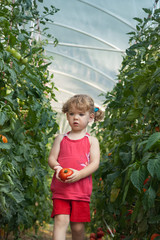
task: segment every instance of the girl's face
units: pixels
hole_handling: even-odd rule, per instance
[[[82,110],[80,110],[74,107],[72,107],[67,114],[67,119],[69,123],[70,127],[71,125],[72,130],[77,131],[78,131],[82,130],[86,128],[89,122],[91,122],[94,118],[94,114],[90,114],[87,110],[86,112]]]

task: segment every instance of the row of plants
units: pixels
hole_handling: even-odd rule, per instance
[[[105,95],[105,119],[97,126],[92,126],[100,142],[101,154],[101,162],[99,170],[95,173],[94,188],[92,199],[92,223],[90,231],[95,232],[97,227],[102,227],[105,234],[105,239],[124,239],[128,240],[135,239],[147,240],[152,239],[160,239],[160,129],[160,31],[160,9],[155,10],[154,14],[148,9],[143,9],[149,17],[143,19],[135,18],[137,22],[136,31],[130,33],[130,46],[126,51],[126,55],[123,57],[122,66],[117,77],[117,83],[113,90]]]
[[[45,21],[49,21],[48,15],[54,15],[57,11],[56,7],[51,6],[51,10],[46,7],[41,15],[37,9],[37,2],[29,0],[25,1],[21,0],[4,0],[0,2],[0,105],[0,238],[4,239],[8,238],[9,233],[13,232],[15,239],[18,239],[19,233],[31,227],[37,227],[50,219],[51,203],[51,197],[48,180],[49,176],[49,170],[47,161],[48,155],[48,150],[47,145],[51,137],[53,137],[58,128],[56,121],[56,115],[51,106],[51,100],[56,101],[55,96],[55,87],[53,81],[53,75],[50,76],[47,68],[51,62],[44,54],[44,47],[47,42],[46,40],[35,39],[35,34],[39,32],[39,24],[45,25]],[[57,40],[53,36],[54,42],[54,47],[57,43]],[[41,34],[45,35],[45,27]]]

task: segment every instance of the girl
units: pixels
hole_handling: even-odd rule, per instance
[[[53,193],[52,200],[53,198],[53,209],[51,217],[54,217],[54,221],[53,240],[64,240],[69,223],[70,223],[72,235],[72,240],[84,240],[84,235],[85,231],[84,224],[86,222],[90,222],[90,208],[89,206],[92,189],[92,181],[91,174],[98,170],[100,158],[99,141],[94,137],[89,135],[86,129],[89,122],[93,121],[100,121],[103,117],[103,113],[99,108],[95,108],[93,99],[87,95],[80,94],[72,97],[63,105],[62,112],[66,114],[67,119],[71,128],[71,131],[65,134],[61,134],[56,137],[48,159],[49,166],[55,171],[51,185],[51,189]],[[63,168],[72,168],[73,174],[63,183],[59,177],[59,171]]]

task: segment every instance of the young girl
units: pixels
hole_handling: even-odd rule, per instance
[[[98,170],[100,158],[99,141],[94,137],[89,135],[86,131],[88,123],[92,121],[100,121],[103,117],[103,113],[99,108],[95,108],[93,99],[87,95],[80,94],[72,97],[64,104],[62,110],[66,115],[68,121],[71,128],[71,131],[65,134],[58,135],[55,140],[48,159],[49,166],[55,171],[51,185],[51,189],[53,193],[53,209],[51,217],[54,217],[54,221],[53,240],[65,240],[66,233],[69,223],[70,223],[73,240],[84,240],[84,235],[85,231],[84,224],[86,222],[90,222],[90,208],[89,206],[92,189],[92,179],[91,174]],[[73,173],[64,183],[59,177],[59,173],[62,168],[71,168]]]

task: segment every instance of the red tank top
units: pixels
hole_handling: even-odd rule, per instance
[[[90,160],[90,146],[89,137],[88,139],[89,134],[87,132],[86,135],[81,139],[76,140],[72,140],[68,138],[68,134],[65,134],[60,144],[60,150],[59,154],[58,159],[59,164],[64,168],[72,168],[77,170],[81,170],[82,169],[88,165]],[[77,200],[90,202],[90,198],[92,191],[92,178],[93,177],[89,176],[78,181],[74,183],[63,183],[56,179],[55,174],[54,174],[51,185],[51,190],[53,193],[52,199],[54,198],[70,200]]]

